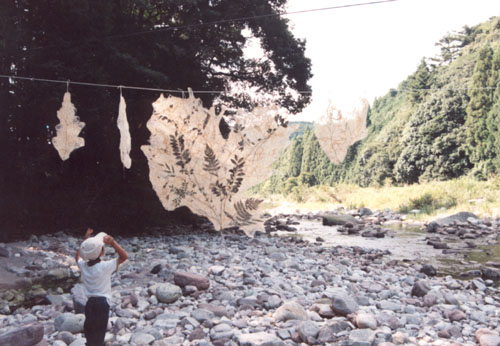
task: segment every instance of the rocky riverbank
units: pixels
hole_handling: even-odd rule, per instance
[[[236,232],[223,236],[194,229],[178,229],[169,236],[160,234],[122,239],[116,237],[130,255],[129,260],[113,278],[113,305],[106,339],[109,345],[241,345],[247,346],[270,345],[457,345],[500,345],[500,292],[491,281],[478,277],[472,280],[457,280],[449,276],[437,278],[429,267],[418,261],[393,260],[388,251],[346,246],[324,247],[322,241],[307,242],[298,238],[273,236],[273,229],[252,239]],[[77,285],[67,292],[79,275],[73,256],[82,239],[60,233],[51,236],[33,237],[29,241],[0,245],[0,267],[6,268],[12,285],[1,290],[0,345],[85,345],[82,337],[84,300]],[[271,219],[267,227],[275,228],[280,224],[293,228],[293,220],[283,216]],[[19,307],[24,298],[33,298],[29,306]],[[447,227],[437,226],[433,229],[439,234]]]

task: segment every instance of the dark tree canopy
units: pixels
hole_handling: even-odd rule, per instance
[[[176,90],[206,90],[221,91],[237,85],[236,92],[228,94],[197,94],[207,106],[218,104],[253,109],[265,96],[292,113],[300,112],[310,102],[310,94],[296,92],[310,90],[311,62],[304,54],[305,42],[296,39],[290,31],[286,20],[278,16],[267,16],[284,10],[285,0],[67,0],[9,0],[0,2],[0,74]],[[82,135],[85,139],[85,147],[73,152],[69,160],[62,163],[50,142],[66,85],[0,78],[0,137],[2,153],[0,157],[1,221],[3,235],[36,229],[54,231],[91,225],[106,227],[142,228],[163,223],[167,218],[149,183],[147,163],[139,148],[148,141],[149,133],[145,125],[152,112],[151,104],[160,94],[152,91],[124,89],[132,139],[132,170],[122,169],[118,151],[119,133],[116,125],[119,97],[118,89],[71,85],[69,89],[79,117],[86,123]],[[245,57],[244,48],[251,41],[259,42],[264,52],[262,57],[255,59]],[[259,19],[230,20],[265,15]]]

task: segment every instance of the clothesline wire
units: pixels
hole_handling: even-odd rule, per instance
[[[244,21],[256,19],[285,16],[299,14],[346,8],[371,5],[398,1],[400,0],[377,0],[379,1],[374,1],[359,3],[334,6],[312,9],[308,9],[288,12],[276,13],[262,15],[219,20],[208,22],[175,26],[163,26],[157,29],[151,30],[146,30],[123,34],[111,35],[102,37],[101,39],[95,41],[100,41],[118,38],[122,38],[147,34],[151,34],[161,32],[173,30],[178,30],[213,25],[224,24],[234,22]],[[40,47],[35,47],[23,50],[23,52],[50,48],[54,48],[54,46],[42,46]],[[0,50],[1,52],[6,50]]]
[[[69,84],[88,86],[96,87],[113,88],[121,89],[129,89],[150,91],[171,93],[184,94],[189,91],[179,89],[175,90],[169,89],[152,88],[121,85],[105,84],[85,82],[81,82],[66,80],[57,80],[49,79],[18,76],[0,74],[0,78],[6,78],[40,82],[44,82],[66,84],[68,92]],[[427,91],[449,90],[452,91],[477,90],[491,90],[500,89],[500,81],[497,86],[491,87],[478,87],[470,88],[466,87],[458,88],[407,88],[395,91],[402,92]],[[192,90],[193,93],[202,94],[220,94],[225,93],[228,91]],[[297,93],[304,94],[312,94],[313,91],[296,91]]]
[[[178,93],[182,94],[186,92],[185,90],[177,90],[154,88],[119,85],[84,82],[80,82],[67,80],[58,80],[39,78],[28,77],[20,76],[4,75],[0,75],[2,77],[12,79],[26,80],[31,81],[42,82],[57,83],[69,85],[70,84],[88,86],[109,88],[128,89],[141,90],[161,92],[172,93]],[[203,91],[199,90],[197,91],[193,91],[193,93],[218,94],[226,92],[227,91]]]
[[[327,7],[294,11],[288,12],[276,13],[254,16],[236,18],[230,19],[226,19],[215,21],[193,24],[184,25],[178,26],[169,26],[161,27],[157,29],[153,30],[142,31],[124,34],[117,35],[113,35],[104,37],[105,39],[112,38],[118,38],[139,35],[158,32],[164,31],[184,29],[189,28],[209,25],[226,24],[224,23],[243,21],[255,19],[267,18],[272,17],[278,17],[290,15],[307,13],[338,9],[345,8],[362,6],[379,4],[383,3],[399,1],[400,0],[378,0],[380,1],[375,1],[351,4],[342,5]]]

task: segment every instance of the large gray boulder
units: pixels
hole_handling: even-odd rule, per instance
[[[151,344],[155,341],[155,337],[150,334],[139,332],[132,334],[131,340],[135,345],[140,346],[146,346]]]
[[[314,339],[318,336],[319,330],[319,328],[314,321],[308,321],[310,320],[307,321],[303,321],[298,324],[296,329],[300,337],[303,342],[309,342],[307,341],[311,339],[309,338],[314,338]]]
[[[472,218],[477,219],[479,218],[474,214],[469,212],[460,212],[455,214],[441,218],[439,218],[433,221],[434,222],[441,226],[445,226],[450,225],[456,222],[468,222],[468,218]]]
[[[331,305],[332,309],[337,315],[344,316],[354,313],[358,311],[359,307],[355,299],[351,296],[343,289],[331,289],[329,290],[325,290],[323,294],[331,299]]]
[[[423,297],[431,290],[431,288],[428,282],[424,280],[418,280],[414,285],[412,288],[411,293],[412,296]]]
[[[34,324],[26,325],[10,332],[0,335],[0,345],[5,346],[30,346],[35,345],[40,342],[43,338],[44,334],[44,329],[43,325],[39,323]]]
[[[182,291],[180,287],[169,283],[162,283],[157,286],[156,291],[156,298],[161,302],[169,304],[174,302],[179,299],[182,295]]]
[[[57,316],[54,321],[54,325],[57,331],[66,331],[74,334],[83,332],[84,323],[85,319],[85,315],[83,314],[64,313]]]
[[[201,275],[195,273],[185,272],[176,272],[174,275],[174,283],[181,287],[191,286],[195,286],[199,290],[204,290],[209,289],[210,283],[208,278]]]
[[[349,340],[357,345],[369,346],[372,345],[375,339],[375,333],[373,330],[369,329],[355,329],[350,332],[349,336]]]
[[[298,302],[290,301],[285,303],[276,310],[273,316],[277,321],[298,320],[308,320],[308,315],[305,309]]]
[[[354,217],[350,215],[322,215],[322,224],[328,226],[344,225],[348,223],[354,224],[358,224],[360,221]]]
[[[500,345],[500,338],[499,334],[496,330],[492,330],[485,328],[480,328],[475,332],[475,336],[480,346],[496,346]]]

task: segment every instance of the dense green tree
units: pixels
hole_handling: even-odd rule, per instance
[[[225,90],[236,84],[236,93],[226,95],[197,94],[206,106],[221,104],[250,109],[259,104],[263,95],[274,95],[272,101],[293,113],[299,112],[311,100],[308,93],[297,95],[295,91],[310,90],[311,63],[304,55],[305,43],[292,35],[286,19],[274,15],[284,10],[286,0],[188,0],[7,0],[0,2],[0,74],[177,90]],[[85,226],[91,223],[110,227],[143,228],[166,220],[165,213],[149,183],[147,162],[139,148],[148,141],[149,133],[145,125],[152,113],[151,104],[160,94],[149,91],[124,89],[132,139],[132,170],[123,170],[118,154],[119,134],[116,123],[120,90],[73,85],[69,87],[78,115],[86,124],[82,134],[86,142],[85,147],[73,152],[69,161],[61,162],[50,142],[57,122],[56,113],[60,106],[66,85],[15,80],[0,78],[0,140],[2,145],[0,183],[2,206],[1,220],[6,229],[43,228],[50,230]],[[264,53],[259,59],[245,57],[244,48],[250,39],[260,43]],[[257,19],[249,19],[254,16],[265,16]]]
[[[408,85],[410,89],[410,94],[412,102],[415,104],[422,102],[425,97],[430,91],[428,90],[431,86],[431,74],[427,65],[424,58],[422,59],[419,66],[417,70],[414,74],[410,79]]]
[[[494,133],[488,125],[488,115],[493,105],[494,87],[498,81],[498,71],[494,70],[493,58],[494,52],[490,46],[485,46],[479,53],[478,59],[475,65],[473,74],[471,87],[469,90],[470,101],[467,108],[466,129],[466,149],[471,161],[475,166],[474,172],[478,177],[485,178],[491,173],[494,168],[493,163],[496,157],[495,140]]]
[[[483,178],[500,173],[500,51],[500,16],[486,22],[473,27],[464,27],[461,32],[447,35],[438,44],[442,49],[436,65],[430,65],[426,62],[433,59],[423,59],[415,72],[385,95],[374,100],[370,108],[368,118],[368,137],[350,147],[344,162],[338,165],[326,164],[322,161],[324,153],[316,151],[312,133],[305,134],[301,144],[304,148],[300,168],[302,173],[313,174],[319,184],[334,184],[340,182],[351,182],[362,186],[377,185],[388,183],[405,184],[434,179],[441,180],[472,173]],[[295,179],[290,184],[290,189],[300,190],[300,179]],[[280,180],[274,176],[274,183],[279,184]]]
[[[495,157],[491,161],[491,166],[489,171],[499,175],[500,169],[500,45],[495,52],[492,65],[491,85],[493,85],[493,91],[492,102],[493,104],[487,116],[487,120],[486,122],[488,130],[491,134],[488,138],[488,142],[487,143],[489,151],[495,153]]]
[[[415,183],[421,180],[444,180],[459,176],[466,172],[470,165],[462,146],[464,138],[465,107],[468,101],[467,95],[463,91],[448,89],[432,94],[427,102],[421,105],[411,119],[403,135],[403,150],[395,165],[395,177],[398,182],[405,183]],[[454,89],[459,89],[456,85]]]

